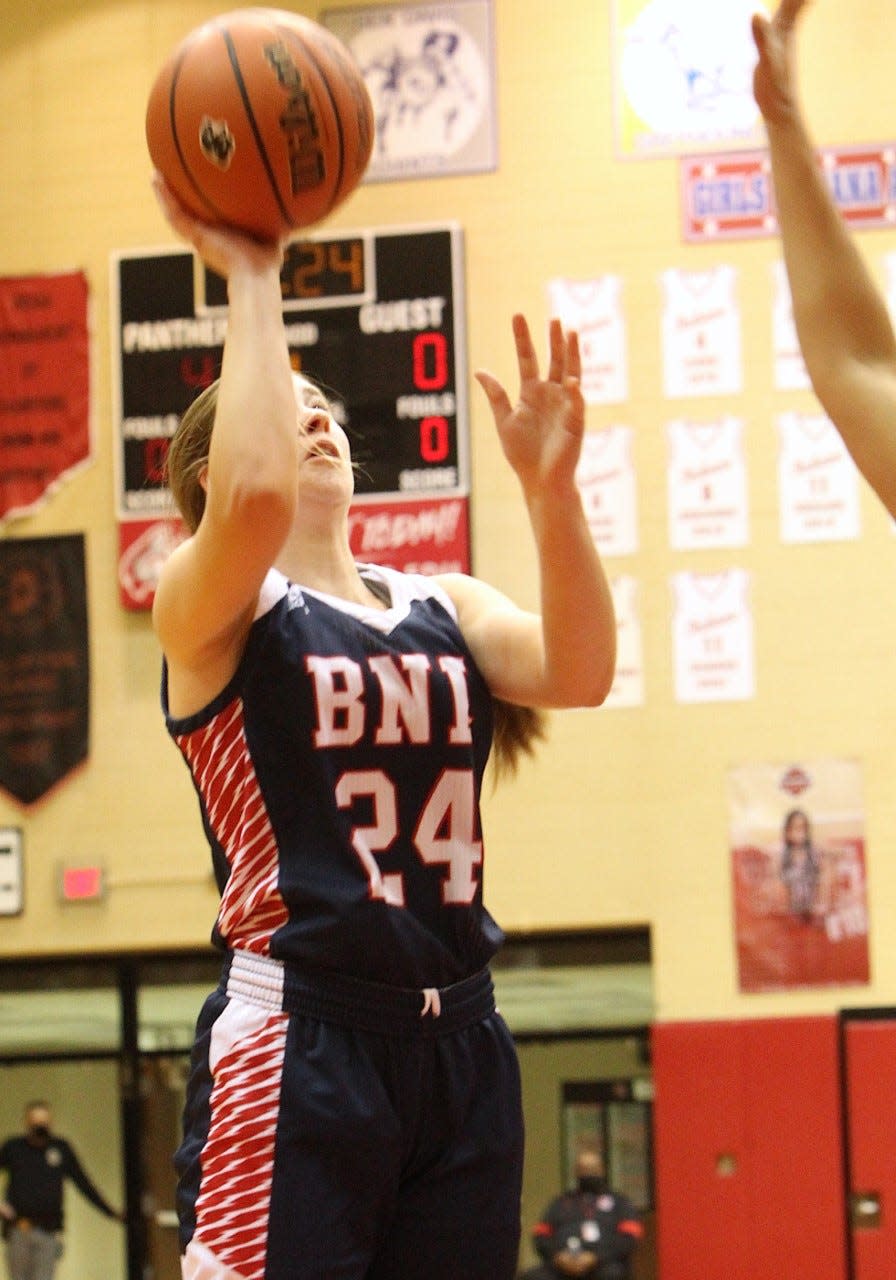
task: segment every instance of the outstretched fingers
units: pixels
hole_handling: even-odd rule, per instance
[[[581,354],[578,333],[574,330],[564,331],[562,323],[558,318],[551,318],[549,330],[549,340],[550,360],[548,374],[548,380],[564,386],[573,385],[581,380]]]
[[[566,340],[560,320],[553,316],[549,323],[549,365],[547,377],[550,382],[562,383],[566,373],[567,359]]]
[[[522,382],[537,380],[539,376],[538,358],[527,320],[522,314],[518,313],[513,316],[512,326],[517,356],[519,373]]]
[[[578,331],[570,330],[566,337],[566,384],[579,384],[581,380],[582,369],[581,352]]]
[[[751,27],[753,38],[760,56],[766,56],[773,33],[779,38],[786,39],[795,28],[798,17],[810,0],[782,0],[771,19],[759,12],[752,14]]]
[[[808,4],[810,0],[782,0],[772,20],[781,33],[791,30],[795,24],[798,16],[804,7]]]
[[[513,410],[510,399],[501,383],[491,373],[481,370],[475,373],[475,378],[484,391],[496,421],[500,422]]]

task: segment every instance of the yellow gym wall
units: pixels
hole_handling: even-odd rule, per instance
[[[896,930],[896,799],[890,767],[896,710],[896,537],[882,510],[864,487],[859,542],[785,547],[778,536],[775,413],[816,407],[808,392],[775,392],[772,383],[771,268],[781,249],[775,238],[690,247],[681,241],[677,160],[619,161],[613,155],[609,0],[495,0],[500,163],[494,174],[363,186],[330,221],[335,228],[459,222],[465,236],[469,366],[486,365],[514,384],[510,315],[521,308],[544,335],[547,279],[617,273],[623,280],[632,394],[626,405],[589,408],[590,430],[621,421],[633,427],[641,549],[606,566],[639,579],[647,700],[642,708],[555,713],[549,743],[486,803],[486,900],[510,931],[649,924],[653,934],[657,1016],[665,1019],[786,1015],[889,1002],[896,987],[896,954],[887,943]],[[91,288],[95,457],[34,515],[3,524],[0,536],[12,538],[83,531],[86,536],[92,678],[90,759],[42,802],[25,809],[0,792],[0,825],[24,829],[27,910],[0,923],[0,955],[203,945],[208,939],[216,901],[193,791],[185,768],[165,735],[158,705],[159,659],[147,615],[124,612],[118,603],[109,309],[110,253],[175,244],[152,199],[142,124],[147,91],[163,56],[190,28],[221,9],[216,0],[3,0],[0,28],[0,272],[9,275],[84,269]],[[863,766],[873,981],[866,987],[746,997],[738,994],[732,924],[726,774],[732,764],[824,758],[857,758]],[[801,61],[805,96],[819,146],[892,138],[892,0],[816,0],[804,22]],[[712,571],[741,566],[753,575],[757,691],[752,702],[686,706],[674,701],[668,575],[679,570]],[[732,412],[744,419],[752,538],[748,547],[728,551],[672,552],[666,534],[665,421],[690,413],[700,419]],[[744,394],[697,402],[662,399],[659,274],[668,267],[705,268],[720,262],[737,268],[744,346]],[[473,569],[528,607],[538,604],[535,560],[517,484],[502,458],[482,392],[471,387]],[[65,907],[56,898],[56,870],[62,860],[103,862],[111,888],[102,904]],[[874,230],[860,240],[877,274],[896,233]],[[312,18],[341,0],[291,6]]]

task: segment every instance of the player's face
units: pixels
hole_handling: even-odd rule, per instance
[[[348,438],[333,416],[330,405],[323,393],[314,384],[296,376],[295,383],[300,437],[305,449],[305,459],[330,459],[334,462],[350,463],[351,459]]]
[[[349,442],[346,433],[336,421],[326,398],[315,385],[296,375],[295,380],[300,444],[299,475],[300,497],[298,512],[301,519],[322,504],[329,512],[345,510],[353,497],[354,479]]]

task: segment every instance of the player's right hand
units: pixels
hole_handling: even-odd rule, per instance
[[[809,0],[782,0],[771,20],[758,13],[753,15],[751,27],[758,54],[753,80],[754,97],[765,120],[771,124],[783,123],[796,112],[796,47],[794,35],[797,18]]]
[[[287,238],[277,241],[261,241],[233,228],[204,221],[187,209],[171,189],[160,172],[154,171],[152,179],[153,189],[162,211],[174,231],[193,246],[208,268],[226,278],[241,267],[260,273],[274,267],[279,274]]]

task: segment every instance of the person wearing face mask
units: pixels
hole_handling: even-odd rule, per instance
[[[631,1257],[644,1233],[643,1225],[631,1201],[624,1195],[611,1191],[606,1180],[603,1157],[595,1149],[585,1148],[578,1153],[575,1166],[576,1188],[553,1199],[532,1231],[533,1245],[542,1259],[542,1264],[524,1273],[524,1280],[553,1280],[557,1277],[587,1277],[591,1280],[629,1280]]]
[[[126,1216],[111,1206],[86,1174],[71,1144],[53,1132],[51,1109],[45,1101],[32,1101],[25,1107],[25,1133],[8,1137],[0,1147],[0,1169],[7,1173],[7,1186],[0,1204],[9,1280],[51,1280],[62,1249],[62,1233],[64,1222],[63,1189],[66,1178],[72,1182],[91,1204],[108,1217],[124,1223]]]

